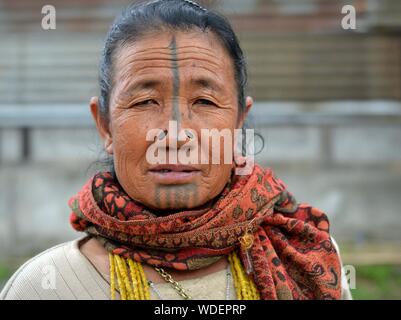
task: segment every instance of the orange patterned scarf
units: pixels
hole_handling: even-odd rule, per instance
[[[108,251],[142,263],[182,270],[191,270],[201,268],[216,261],[233,250],[238,250],[240,258],[248,273],[252,275],[262,299],[339,299],[341,294],[340,261],[329,234],[329,224],[326,214],[310,205],[298,204],[282,182],[274,176],[271,170],[255,165],[253,172],[250,176],[236,176],[225,188],[211,208],[204,210],[185,211],[165,216],[158,216],[150,210],[130,198],[110,172],[100,172],[93,176],[84,186],[79,193],[68,200],[72,211],[70,221],[74,229],[85,232],[101,241]],[[253,235],[250,249],[240,249],[239,240],[244,234]]]

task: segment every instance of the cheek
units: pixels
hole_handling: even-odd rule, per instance
[[[147,128],[139,125],[138,126],[136,121],[125,121],[121,123],[116,122],[116,125],[113,130],[114,166],[118,181],[127,194],[132,198],[138,200],[142,200],[142,195],[146,193],[147,180],[144,174],[145,170],[144,169],[143,160],[145,156],[147,148],[147,143],[145,139]]]
[[[201,198],[205,198],[208,200],[212,199],[218,195],[223,189],[228,182],[229,182],[232,171],[231,165],[212,165],[209,169],[209,174],[203,178],[200,184],[199,192]]]
[[[210,199],[216,197],[223,189],[230,179],[234,165],[233,160],[233,155],[235,148],[234,142],[235,128],[236,130],[233,119],[227,117],[222,121],[214,121],[214,128],[221,132],[228,129],[228,134],[226,138],[219,138],[220,142],[217,146],[213,145],[212,138],[209,138],[209,149],[202,152],[209,152],[209,162],[207,172],[201,184],[201,191],[200,193]],[[219,162],[214,164],[210,160],[214,158]],[[214,154],[218,152],[218,157]]]
[[[141,169],[140,163],[145,156],[148,145],[146,138],[146,134],[148,130],[148,124],[145,122],[140,120],[133,116],[128,116],[117,118],[113,123],[112,132],[114,157],[116,168],[122,171],[136,171]]]

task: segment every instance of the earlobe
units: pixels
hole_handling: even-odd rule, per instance
[[[239,128],[242,128],[244,124],[246,118],[249,112],[253,105],[253,98],[249,96],[246,97],[245,105],[245,109],[241,116],[241,118],[239,122]]]
[[[104,142],[104,147],[107,153],[112,154],[113,154],[112,139],[109,127],[101,113],[98,97],[92,97],[90,100],[90,109],[91,113],[96,125],[97,130],[101,138]]]
[[[98,124],[98,114],[100,110],[99,105],[99,101],[98,97],[95,96],[90,99],[90,103],[89,104],[91,113],[94,120],[96,124],[97,126]]]
[[[108,154],[112,155],[113,153],[113,146],[111,138],[109,139],[111,140],[106,141],[105,144],[105,149]]]
[[[252,107],[253,105],[253,98],[249,96],[247,96],[246,99],[246,106],[245,115],[247,115]]]

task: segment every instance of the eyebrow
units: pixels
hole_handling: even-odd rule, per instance
[[[194,77],[196,78],[192,78],[190,81],[191,84],[213,90],[214,91],[220,91],[223,89],[221,85],[215,81],[209,78],[205,77]]]
[[[161,85],[161,81],[159,80],[153,80],[147,79],[149,80],[140,80],[130,84],[131,85],[128,85],[127,89],[123,91],[130,92],[138,91],[142,90],[151,89],[160,85]]]
[[[162,81],[158,80],[150,79],[146,79],[137,81],[128,85],[124,92],[130,93],[141,90],[152,89],[162,84]],[[207,77],[195,77],[190,79],[190,84],[208,89],[215,91],[220,91],[224,88],[218,83],[212,79]]]

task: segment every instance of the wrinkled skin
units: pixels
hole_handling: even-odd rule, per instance
[[[203,32],[195,30],[186,32],[168,31],[148,34],[120,48],[114,58],[113,89],[110,96],[109,122],[102,120],[96,96],[91,99],[90,106],[106,151],[113,156],[116,174],[120,184],[130,197],[150,208],[171,212],[175,210],[190,209],[206,206],[219,194],[230,179],[233,164],[224,164],[222,144],[220,164],[199,164],[193,165],[199,172],[187,182],[162,183],[149,171],[151,164],[147,161],[146,153],[153,141],[146,141],[146,135],[150,129],[168,129],[169,121],[173,120],[177,122],[179,129],[189,128],[197,133],[196,139],[201,143],[201,129],[230,129],[241,128],[247,113],[252,105],[252,98],[247,98],[245,112],[239,113],[236,85],[232,60],[216,36],[211,32]],[[184,142],[178,141],[177,148],[183,147]],[[166,137],[167,147],[172,148],[168,141],[169,132]]]

